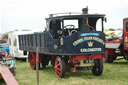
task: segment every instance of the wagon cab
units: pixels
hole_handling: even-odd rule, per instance
[[[59,52],[59,54],[68,55],[76,55],[88,53],[104,53],[105,49],[104,48],[104,33],[101,31],[97,31],[96,26],[97,20],[99,19],[103,19],[103,16],[105,15],[94,15],[85,14],[81,15],[74,15],[60,16],[55,17],[51,16],[51,17],[46,19],[48,23],[47,24],[47,29],[45,30],[49,30],[46,34],[47,39],[49,40],[46,40],[51,42],[46,42],[49,49],[48,50],[50,53]],[[87,20],[88,18],[88,22]],[[102,28],[101,29],[102,31]]]

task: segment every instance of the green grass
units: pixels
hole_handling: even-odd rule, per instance
[[[103,76],[94,76],[90,70],[83,71],[79,71],[76,73],[71,72],[67,73],[66,72],[65,78],[59,79],[61,78],[56,78],[55,73],[52,69],[50,64],[45,70],[40,70],[39,73],[40,80],[39,81],[39,85],[128,85],[128,61],[124,60],[117,60],[119,61],[114,61],[114,63],[110,64],[104,63],[104,71],[102,75]],[[22,61],[18,61],[16,62],[17,66],[17,73],[15,77],[17,81],[18,81],[20,85],[36,85],[36,71],[30,69],[29,65],[30,64]]]

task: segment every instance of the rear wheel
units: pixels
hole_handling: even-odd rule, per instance
[[[30,68],[34,70],[36,69],[36,64],[34,62],[34,58],[32,52],[31,54],[30,52],[29,57]]]
[[[65,76],[65,62],[63,58],[61,57],[56,57],[55,62],[55,66],[54,67],[56,74],[57,77],[62,78]]]
[[[29,60],[30,66],[32,70],[36,70],[36,63],[34,61],[34,56],[37,56],[33,53],[30,53],[29,56]],[[39,70],[40,68],[40,62],[39,64]]]
[[[103,63],[101,59],[98,59],[94,60],[94,66],[92,70],[92,73],[97,76],[102,75],[103,71]]]

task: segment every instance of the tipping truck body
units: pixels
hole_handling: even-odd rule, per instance
[[[77,72],[77,70],[86,69],[91,69],[94,75],[101,75],[103,71],[103,62],[102,62],[105,58],[105,42],[104,44],[105,39],[105,35],[103,32],[103,21],[105,20],[104,17],[106,15],[98,14],[88,14],[88,9],[86,8],[83,9],[83,14],[75,14],[69,13],[60,17],[59,14],[50,14],[52,15],[48,18],[46,18],[46,28],[44,32],[37,33],[24,35],[19,35],[19,48],[25,52],[23,53],[29,52],[29,56],[28,54],[31,69],[36,69],[36,48],[39,48],[39,68],[41,63],[42,64],[42,68],[45,68],[49,63],[50,60],[52,65],[52,66],[56,73],[56,76],[61,78],[64,77],[65,73],[70,71],[70,68],[74,68],[74,72]],[[101,20],[100,27],[101,25],[101,31],[97,31],[96,26],[96,24],[99,19]]]
[[[111,40],[107,40],[106,43],[106,54],[107,52],[106,62],[111,63],[115,60],[116,60],[118,56],[123,56],[123,58],[118,58],[120,61],[120,59],[124,59],[128,60],[128,18],[124,18],[123,21],[123,26],[122,35],[119,39]]]

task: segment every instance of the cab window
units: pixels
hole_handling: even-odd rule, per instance
[[[76,20],[64,20],[64,29],[68,29],[69,28],[70,29],[78,29],[79,25],[78,27],[78,20],[74,19]],[[68,26],[69,26],[70,27],[68,27]],[[66,27],[67,27],[67,28],[66,28]]]
[[[98,19],[96,23],[96,30],[98,31],[102,31],[102,27],[101,22],[102,24],[102,19]]]
[[[79,27],[79,23],[78,19],[65,19],[64,21],[63,19],[64,29],[64,36],[70,36],[74,33],[78,31]]]
[[[59,20],[53,20],[50,22],[50,26],[49,29],[50,27],[50,32],[53,38],[54,39],[58,39],[60,35],[61,37],[62,33],[62,30],[61,21]]]

